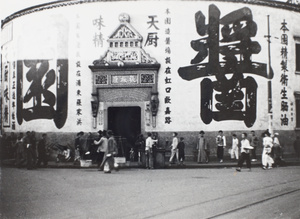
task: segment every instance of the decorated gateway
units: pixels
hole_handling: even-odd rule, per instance
[[[126,1],[75,0],[73,1],[59,1],[28,8],[13,14],[2,21],[1,122],[2,134],[16,133],[34,131],[39,135],[47,132],[51,141],[73,145],[76,133],[80,131],[95,133],[99,130],[110,129],[117,135],[126,140],[128,149],[132,146],[137,136],[149,132],[157,133],[159,141],[159,147],[166,148],[172,132],[178,132],[180,137],[185,137],[187,157],[192,157],[199,131],[204,130],[209,139],[212,153],[215,149],[215,136],[219,130],[223,130],[230,146],[232,133],[240,134],[254,130],[259,136],[267,129],[280,134],[280,140],[285,146],[285,153],[292,153],[292,144],[300,127],[300,27],[298,23],[300,19],[300,7],[296,4],[273,1],[247,1],[237,0],[215,1]]]

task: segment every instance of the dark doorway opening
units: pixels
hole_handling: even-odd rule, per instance
[[[130,149],[133,147],[137,137],[141,132],[141,108],[139,107],[109,107],[108,110],[108,129],[113,131],[113,132],[115,136],[119,136],[126,139],[123,143],[124,154],[126,158],[126,160],[129,160]]]

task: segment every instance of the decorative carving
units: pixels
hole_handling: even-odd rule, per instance
[[[107,85],[108,83],[108,76],[106,75],[95,75],[95,84],[98,85],[104,85],[102,84]]]
[[[156,60],[155,59],[150,57],[145,51],[142,51],[141,54],[141,63],[146,64],[152,64],[156,63]]]
[[[125,61],[138,61],[138,56],[137,51],[117,51],[119,52],[115,51],[117,52],[110,52],[110,61],[120,61],[118,60]]]
[[[118,17],[121,23],[119,26],[108,39],[109,44],[109,48],[104,57],[100,58],[100,60],[95,60],[93,65],[102,66],[100,65],[112,66],[116,65],[120,67],[128,65],[153,64],[157,64],[157,61],[144,51],[142,47],[142,36],[129,24],[130,18],[128,14],[122,14]]]
[[[123,26],[110,38],[117,39],[131,39],[136,37],[135,33],[128,28],[129,27]]]
[[[141,74],[141,84],[154,84],[155,80],[154,82],[154,74]]]

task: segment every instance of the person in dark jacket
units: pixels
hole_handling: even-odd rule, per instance
[[[293,144],[296,155],[299,160],[300,158],[300,136],[297,136],[295,142],[294,140],[294,144]]]
[[[16,166],[19,168],[21,168],[23,162],[26,161],[25,150],[24,146],[23,133],[20,133],[18,137],[15,145],[16,151]]]
[[[77,133],[77,135],[75,141],[75,154],[74,163],[75,165],[76,161],[78,161],[83,158],[84,152],[82,145],[82,139],[81,139],[84,134],[84,132],[80,131],[82,132]]]
[[[27,163],[27,168],[28,170],[32,170],[34,168],[33,159],[33,149],[32,142],[31,133],[32,132],[28,131],[27,130],[26,135],[24,139],[24,143],[26,155]]]
[[[43,166],[46,167],[48,163],[47,152],[48,154],[47,143],[47,134],[44,133],[42,136],[42,139],[39,141],[38,146],[38,160],[37,164],[38,168],[43,162]]]
[[[180,165],[184,165],[185,155],[185,150],[184,152],[185,148],[184,138],[182,137],[180,137],[180,143],[179,141],[177,148],[178,146],[179,154],[179,159]]]

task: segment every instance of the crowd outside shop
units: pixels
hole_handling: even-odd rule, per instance
[[[92,160],[92,164],[97,164],[98,170],[103,171],[106,164],[108,165],[106,172],[110,172],[114,167],[114,156],[118,156],[118,147],[115,138],[111,139],[109,147],[109,138],[113,136],[112,131],[101,130],[95,135],[89,132],[87,137],[82,131],[77,134],[75,139],[74,152],[66,153],[66,149],[58,152],[48,140],[46,132],[42,134],[40,139],[36,138],[35,131],[30,131],[26,132],[25,136],[21,133],[9,136],[5,135],[1,136],[1,151],[7,151],[2,156],[2,160],[7,159],[15,159],[15,166],[19,168],[25,166],[29,169],[34,169],[42,166],[47,167],[48,162],[51,158],[50,153],[54,151],[62,156],[69,157],[73,156],[74,166],[84,160]],[[170,147],[170,155],[169,164],[175,164],[175,158],[178,165],[183,165],[185,160],[185,149],[188,147],[194,147],[197,152],[196,158],[196,162],[200,164],[209,162],[210,150],[215,148],[217,152],[215,155],[220,163],[221,158],[227,162],[237,160],[237,171],[241,171],[242,166],[245,160],[248,169],[251,169],[251,161],[256,163],[261,156],[262,169],[270,169],[274,166],[280,166],[284,161],[284,148],[280,141],[280,136],[277,131],[272,137],[268,130],[262,134],[261,140],[256,136],[254,131],[249,132],[249,138],[247,133],[242,133],[240,139],[236,134],[232,134],[232,144],[227,145],[228,147],[229,156],[224,156],[226,136],[219,130],[215,145],[209,145],[208,140],[203,130],[199,132],[199,136],[196,140],[195,145],[186,145],[185,138],[176,132],[172,133],[173,138],[171,144],[165,148],[167,152]],[[154,169],[156,166],[156,152],[158,145],[157,136],[149,132],[146,140],[142,134],[138,135],[134,146],[130,146],[134,149],[135,153],[133,162],[137,162],[141,165],[148,169]],[[299,159],[299,136],[294,143],[295,153]],[[262,151],[261,155],[257,155],[254,151],[261,147]],[[11,140],[16,136],[15,143]],[[220,152],[220,147],[224,150]]]

